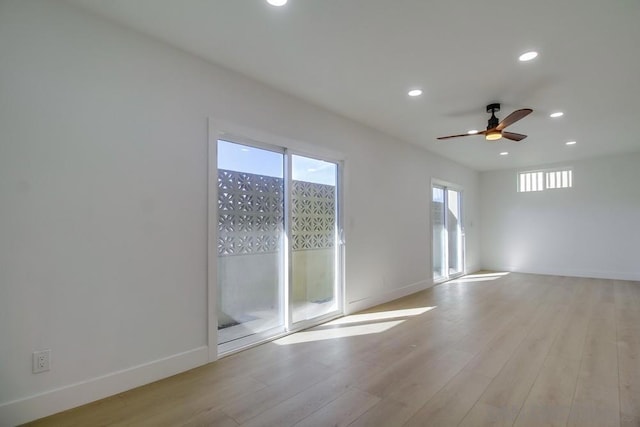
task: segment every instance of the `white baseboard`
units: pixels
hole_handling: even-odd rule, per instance
[[[371,307],[403,297],[429,288],[434,285],[432,280],[423,280],[403,287],[358,300],[348,302],[347,307],[345,307],[345,315],[351,314]]]
[[[208,346],[201,347],[98,377],[72,384],[24,398],[0,404],[0,426],[13,426],[27,422],[91,402],[183,372],[208,363]]]

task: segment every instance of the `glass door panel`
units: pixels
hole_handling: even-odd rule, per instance
[[[291,257],[290,278],[291,287],[290,291],[291,321],[295,323],[319,317],[338,310],[338,281],[337,202],[337,188],[338,164],[296,155],[291,155],[291,189],[290,196],[291,212],[290,221],[291,225],[290,242]]]
[[[218,140],[218,283],[217,307],[218,325],[218,344],[229,344],[230,349],[262,340],[267,336],[283,332],[285,327],[284,310],[284,247],[283,243],[284,221],[284,153]]]
[[[447,280],[460,275],[464,273],[464,236],[462,222],[462,191],[449,188],[445,185],[432,185],[432,240],[433,262],[433,277],[436,282]]]
[[[448,242],[448,274],[450,277],[463,273],[462,242],[461,212],[460,199],[460,192],[452,189],[447,189],[447,207],[446,211],[447,215],[446,221]]]
[[[446,277],[446,258],[445,254],[446,244],[445,211],[444,188],[433,185],[432,194],[432,211],[433,243],[432,247],[433,253],[433,278],[437,281]]]

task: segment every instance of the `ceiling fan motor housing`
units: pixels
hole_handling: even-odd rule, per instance
[[[495,103],[487,105],[486,109],[487,113],[491,113],[491,117],[488,122],[487,130],[493,129],[494,128],[498,126],[499,122],[498,118],[495,115],[495,113],[500,111],[500,104],[498,103]]]

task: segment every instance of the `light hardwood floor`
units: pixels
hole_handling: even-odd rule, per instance
[[[176,376],[37,421],[32,425],[57,426],[133,425],[218,426],[473,426],[496,425],[538,426],[640,426],[640,283],[634,282],[520,274],[499,275],[484,273],[457,280],[273,342],[265,344]]]

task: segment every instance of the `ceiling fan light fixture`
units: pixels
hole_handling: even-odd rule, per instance
[[[502,138],[502,135],[500,131],[490,131],[492,132],[488,132],[485,136],[485,139],[488,141],[493,141],[498,140]]]

